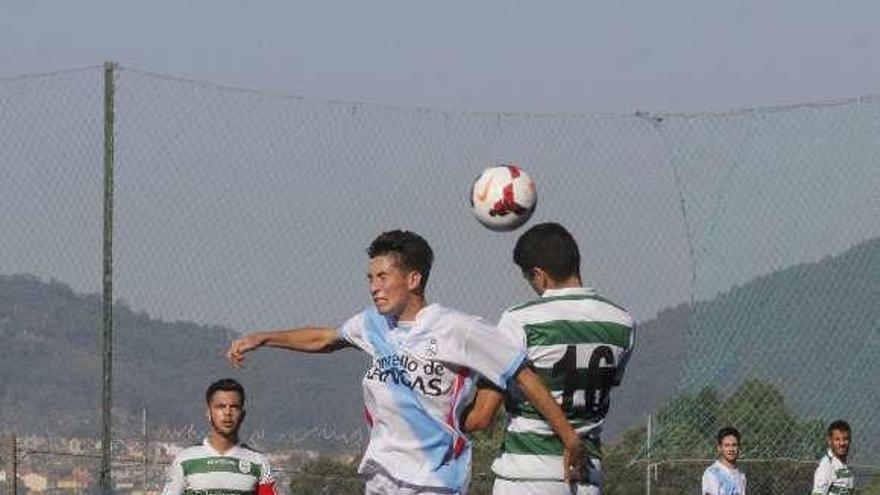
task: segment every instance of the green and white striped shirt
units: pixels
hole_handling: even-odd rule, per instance
[[[168,470],[166,484],[162,495],[275,495],[275,480],[265,456],[240,443],[221,454],[212,447],[206,438],[202,445],[186,448],[177,455]]]
[[[589,458],[601,460],[600,432],[609,406],[609,390],[620,383],[633,346],[634,322],[628,312],[598,295],[594,290],[585,288],[546,290],[540,299],[506,310],[498,324],[499,330],[525,349],[536,371],[568,417],[570,424],[583,437]],[[500,456],[493,462],[493,471],[502,478],[530,480],[563,480],[563,445],[550,426],[532,405],[513,387],[506,403],[509,420]]]
[[[845,495],[854,493],[854,481],[852,472],[848,466],[833,454],[830,448],[821,459],[814,475],[814,484],[812,493],[816,495]]]

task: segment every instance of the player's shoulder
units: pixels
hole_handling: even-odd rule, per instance
[[[519,312],[536,305],[540,304],[545,301],[541,298],[536,298],[524,302],[520,302],[513,305],[509,307],[503,311],[502,315],[506,315],[513,314]]]
[[[704,476],[708,475],[709,476],[713,476],[713,477],[718,473],[720,472],[720,467],[716,461],[708,466],[707,467],[704,471]]]
[[[717,465],[714,463],[710,465],[703,471],[702,478],[703,494],[707,491],[713,491],[716,484],[717,486]]]
[[[833,465],[834,461],[834,460],[830,452],[826,452],[822,454],[822,455],[819,459],[819,465],[820,467]]]
[[[249,460],[262,462],[266,461],[267,457],[266,453],[261,450],[255,448],[246,443],[242,443],[238,445],[239,453],[240,456],[249,458]]]
[[[525,321],[540,321],[562,319],[568,320],[603,321],[615,323],[629,327],[634,327],[635,323],[631,314],[622,306],[617,304],[590,288],[573,288],[568,290],[556,292],[512,306],[503,312],[502,317],[513,318]]]
[[[442,327],[455,326],[462,323],[466,324],[474,322],[479,322],[484,323],[485,321],[482,317],[464,312],[460,310],[433,303],[423,309],[419,316],[424,322],[437,327]]]
[[[243,450],[248,451],[255,454],[263,454],[263,453],[260,449],[255,448],[248,444],[243,442],[238,445],[239,448]]]

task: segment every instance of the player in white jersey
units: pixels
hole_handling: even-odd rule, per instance
[[[587,468],[579,484],[567,484],[559,465],[563,453],[559,439],[530,401],[513,389],[506,394],[508,423],[501,451],[492,466],[496,476],[493,492],[497,494],[599,494],[602,479],[600,433],[609,404],[609,390],[620,383],[632,349],[634,328],[633,320],[625,310],[602,298],[594,290],[583,287],[580,272],[580,256],[577,243],[565,228],[555,222],[534,225],[519,238],[514,249],[513,260],[540,299],[511,308],[502,315],[498,327],[515,346],[527,352],[535,370],[560,404],[570,423],[585,442]],[[489,426],[505,397],[492,387],[481,387],[475,404],[466,420],[466,430],[481,429]]]
[[[851,430],[849,424],[842,420],[836,420],[829,425],[826,439],[829,449],[821,459],[815,472],[812,493],[816,495],[825,495],[829,494],[840,495],[846,495],[854,493],[854,480],[852,472],[846,463],[851,440]]]
[[[718,460],[705,470],[702,479],[702,495],[746,495],[746,476],[738,469],[737,464],[740,453],[740,444],[741,436],[738,430],[732,427],[725,427],[720,429],[716,437],[719,456]]]
[[[504,390],[512,378],[548,419],[551,427],[559,433],[565,447],[565,460],[560,459],[560,471],[578,474],[583,444],[537,376],[527,367],[525,354],[499,336],[497,329],[478,318],[425,301],[425,288],[433,259],[431,248],[423,238],[411,232],[397,230],[383,233],[372,242],[368,250],[369,259],[368,278],[373,305],[348,320],[341,328],[313,327],[250,334],[233,342],[226,356],[234,366],[241,366],[245,353],[261,346],[277,347],[304,352],[328,352],[349,346],[355,347],[370,355],[373,361],[363,380],[364,401],[371,428],[370,439],[358,472],[366,478],[366,494],[395,493],[466,493],[470,475],[471,442],[463,432],[459,418],[466,405],[473,399],[477,373]]]
[[[200,494],[223,495],[276,495],[275,480],[266,457],[262,454],[251,449],[239,441],[238,432],[245,415],[244,406],[244,388],[234,379],[222,379],[211,384],[206,392],[207,414],[211,430],[203,444],[185,449],[177,455],[168,470],[163,495],[195,495]]]

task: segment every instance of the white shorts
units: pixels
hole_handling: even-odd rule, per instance
[[[415,486],[397,480],[381,472],[375,472],[367,475],[365,485],[365,495],[466,495],[467,489],[457,492],[435,488]]]
[[[506,479],[496,478],[493,487],[493,495],[600,495],[601,491],[600,487],[595,485],[579,484],[570,484],[559,481],[527,480],[517,481]]]
[[[570,484],[562,481],[546,480],[515,480],[506,478],[496,477],[493,487],[493,495],[601,495],[601,487],[603,475],[601,460],[591,459],[586,468],[587,483],[577,484]]]

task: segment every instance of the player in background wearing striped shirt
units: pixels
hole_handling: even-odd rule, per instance
[[[732,427],[721,428],[716,436],[719,455],[719,459],[705,470],[702,479],[702,495],[746,495],[746,476],[736,467],[740,452],[740,442],[741,436],[738,430]]]
[[[585,470],[578,484],[567,483],[559,465],[563,451],[559,440],[530,401],[513,388],[506,395],[508,423],[500,455],[495,460],[492,467],[496,475],[493,494],[599,494],[602,481],[600,435],[604,417],[608,410],[610,389],[620,384],[633,344],[634,323],[630,315],[623,309],[598,295],[596,291],[584,287],[580,274],[580,256],[577,243],[565,228],[555,222],[534,225],[518,239],[513,254],[514,261],[539,299],[509,309],[501,317],[497,327],[518,347],[526,351],[533,367],[559,403],[569,422],[585,442]],[[505,398],[500,391],[492,387],[481,386],[475,404],[466,418],[466,429],[470,431],[488,427]]]
[[[829,425],[826,439],[829,449],[821,459],[814,475],[813,495],[846,495],[854,493],[854,480],[852,472],[846,463],[851,440],[851,429],[848,423],[842,420],[836,420]]]
[[[246,352],[265,346],[304,352],[330,352],[346,347],[356,347],[371,356],[372,364],[362,379],[366,417],[371,428],[369,441],[358,471],[366,478],[366,494],[463,494],[467,491],[470,474],[471,442],[463,432],[459,419],[465,407],[473,400],[477,373],[503,389],[514,380],[562,439],[565,455],[560,457],[556,468],[567,475],[580,473],[583,443],[538,377],[528,368],[525,353],[499,337],[497,329],[478,318],[425,301],[425,289],[433,259],[432,249],[423,238],[411,232],[396,230],[379,235],[367,250],[370,259],[367,274],[373,305],[352,317],[340,327],[307,327],[288,330],[253,333],[233,341],[226,356],[235,367],[241,366]]]
[[[242,385],[229,378],[213,382],[206,391],[207,415],[211,430],[203,444],[185,449],[177,455],[168,470],[163,495],[195,495],[199,494],[224,495],[276,495],[275,480],[265,456],[240,442],[238,432],[245,416],[244,404],[245,394]]]

